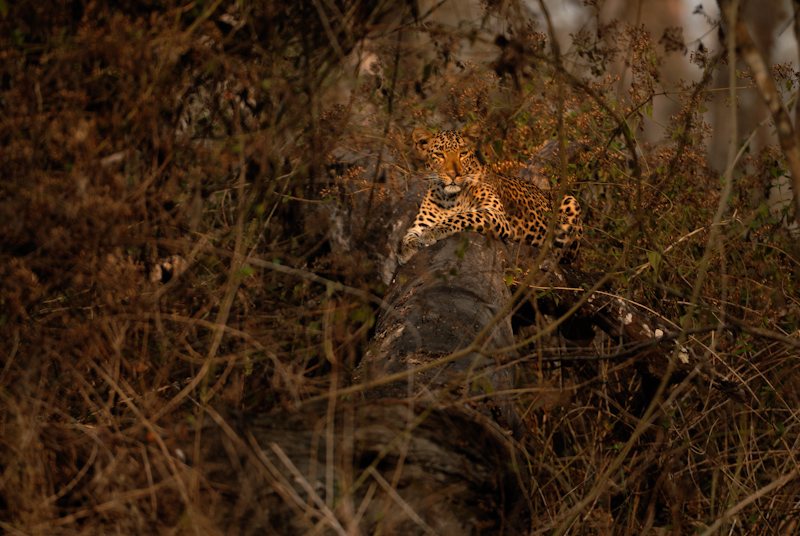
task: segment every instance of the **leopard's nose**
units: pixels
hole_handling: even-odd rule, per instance
[[[455,180],[455,179],[457,175],[456,171],[447,171],[446,174],[451,180]]]

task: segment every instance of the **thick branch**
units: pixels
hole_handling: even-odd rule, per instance
[[[475,375],[492,368],[491,350],[513,346],[513,335],[509,318],[496,318],[501,308],[511,297],[504,279],[505,258],[507,254],[503,244],[477,233],[463,233],[423,249],[398,271],[394,283],[385,299],[389,307],[381,316],[373,341],[375,345],[359,365],[358,381],[374,381],[381,378],[397,378],[398,382],[373,389],[368,396],[391,397],[422,396],[431,401],[440,397],[441,391],[462,390],[453,383],[469,384]],[[491,375],[492,388],[496,390],[510,383],[511,377],[500,377]]]

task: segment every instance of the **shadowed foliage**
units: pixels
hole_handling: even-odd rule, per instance
[[[0,1],[0,526],[6,534],[215,533],[425,533],[458,530],[475,534],[793,534],[798,526],[800,252],[792,207],[770,202],[770,190],[791,174],[780,145],[754,146],[756,130],[737,132],[725,171],[708,164],[710,142],[729,133],[709,126],[714,81],[729,87],[728,67],[739,69],[738,88],[724,88],[730,106],[771,74],[776,96],[787,103],[797,93],[797,74],[789,64],[754,74],[726,53],[730,42],[695,50],[692,75],[672,86],[667,65],[692,44],[673,26],[661,41],[643,25],[610,20],[600,2],[585,2],[583,27],[554,49],[553,35],[562,31],[544,8],[552,3],[483,2],[474,6],[416,2]],[[454,129],[480,124],[482,158],[494,169],[530,180],[557,198],[574,194],[582,205],[585,230],[579,270],[565,279],[535,280],[540,252],[461,233],[422,251],[398,272],[396,251],[426,189],[410,136],[414,128]],[[421,325],[427,354],[415,356],[399,327],[408,318]],[[437,310],[451,285],[477,304]],[[732,37],[702,10],[695,16],[715,34]],[[480,340],[473,337],[486,323],[503,327]],[[453,361],[464,347],[484,361]],[[580,313],[591,306],[601,309],[587,325]],[[588,303],[573,317],[570,307],[583,297]],[[403,376],[398,383],[374,385],[392,374]],[[461,309],[475,313],[456,330]],[[510,315],[490,317],[499,302]],[[437,320],[450,330],[437,339]]]

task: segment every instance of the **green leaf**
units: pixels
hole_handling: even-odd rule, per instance
[[[649,263],[652,267],[657,277],[659,273],[661,266],[662,259],[660,253],[656,251],[649,251],[648,254],[648,259]]]
[[[497,140],[493,140],[492,145],[493,148],[496,154],[501,158],[503,157],[503,152],[504,150],[503,141],[498,139]]]

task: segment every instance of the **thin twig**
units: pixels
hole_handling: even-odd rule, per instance
[[[700,536],[713,536],[722,524],[727,522],[734,516],[746,507],[768,494],[778,489],[786,484],[800,475],[800,469],[796,468],[788,474],[786,474],[764,486],[724,512],[716,521],[705,530]]]
[[[341,536],[347,536],[347,534],[331,510],[319,496],[303,475],[299,471],[291,460],[275,442],[271,442],[269,446],[293,476],[295,482],[301,486],[309,495],[327,520],[334,531]]]

